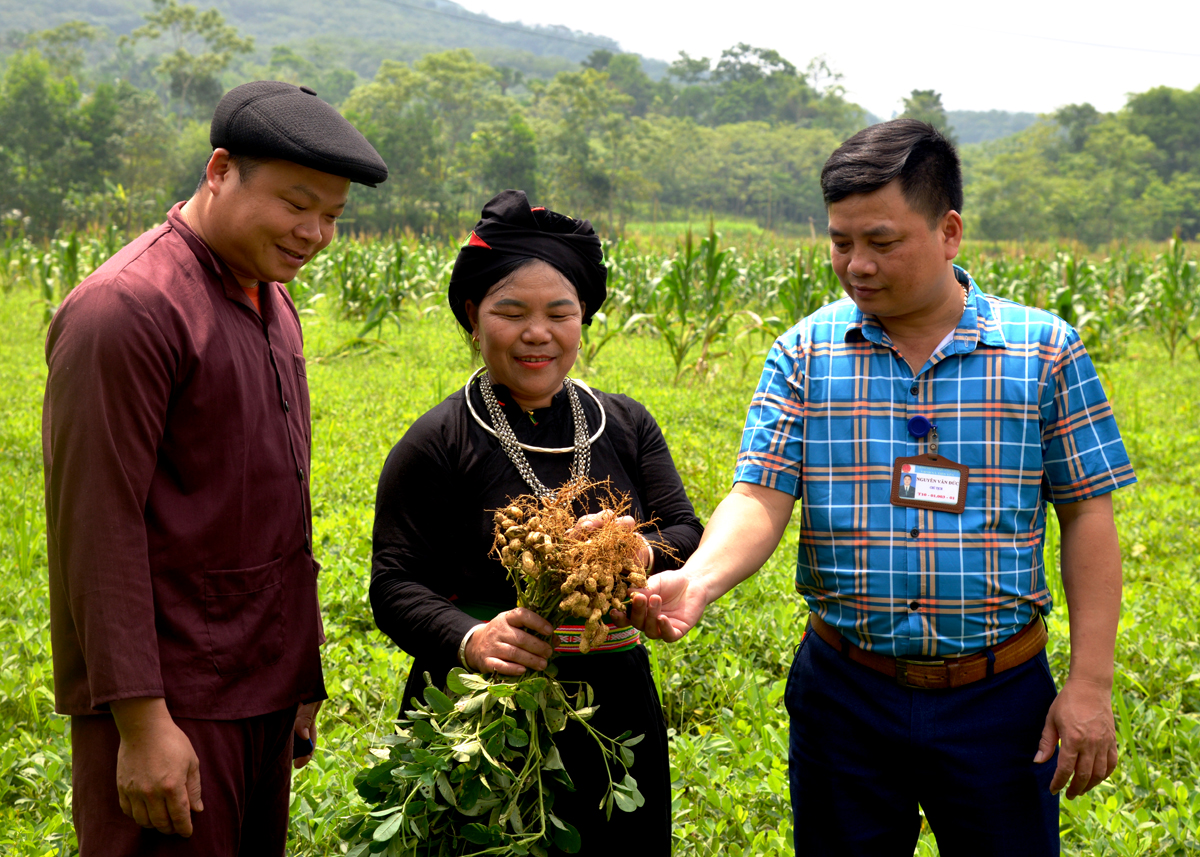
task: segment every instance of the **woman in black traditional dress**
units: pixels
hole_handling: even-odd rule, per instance
[[[485,363],[464,387],[417,420],[389,454],[378,487],[370,597],[377,625],[416,660],[404,692],[404,708],[421,695],[426,671],[440,687],[452,666],[509,676],[544,668],[551,653],[551,625],[531,611],[515,607],[515,593],[503,568],[491,554],[494,511],[518,495],[551,492],[578,474],[610,482],[612,490],[629,495],[636,520],[658,522],[643,548],[641,561],[653,572],[677,566],[696,549],[702,530],[657,424],[644,406],[625,396],[605,394],[566,377],[577,355],[582,330],[606,298],[606,274],[599,241],[589,223],[530,206],[523,191],[504,191],[490,201],[458,257],[450,282],[449,304]],[[646,804],[632,813],[614,812],[610,823],[597,808],[606,788],[600,753],[579,724],[571,723],[555,740],[578,791],[556,797],[555,813],[579,829],[585,853],[598,854],[635,842],[638,855],[670,854],[670,783],[665,723],[645,650],[634,628],[616,628],[600,648],[584,655],[564,644],[557,646],[560,681],[590,683],[599,709],[590,724],[612,738],[627,730],[647,736],[637,747],[633,775]],[[588,515],[603,513],[595,498],[588,498]]]

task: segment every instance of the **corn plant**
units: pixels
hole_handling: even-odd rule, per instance
[[[713,346],[741,311],[730,309],[728,297],[731,286],[739,275],[733,249],[720,249],[718,236],[710,223],[709,235],[696,244],[690,228],[674,258],[663,263],[664,272],[656,287],[657,307],[651,318],[653,326],[666,343],[675,368],[674,383],[678,383],[684,372],[691,367],[702,379],[707,373],[711,359],[720,356],[712,353]],[[694,367],[685,366],[691,354],[698,347],[700,352]]]
[[[1172,239],[1166,252],[1157,257],[1154,272],[1149,280],[1150,292],[1148,315],[1152,329],[1160,336],[1168,352],[1169,359],[1173,364],[1178,348],[1192,346],[1200,357],[1200,279],[1195,260],[1188,259],[1186,246],[1177,239]]]
[[[822,246],[813,245],[798,250],[779,279],[776,296],[782,309],[785,327],[790,327],[823,306],[845,296],[826,249]]]

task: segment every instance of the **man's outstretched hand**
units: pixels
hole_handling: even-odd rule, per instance
[[[630,608],[628,614],[612,614],[618,624],[631,624],[639,629],[648,638],[676,642],[697,624],[708,602],[703,587],[698,583],[683,569],[660,572],[650,577],[645,588],[632,591],[630,595]]]

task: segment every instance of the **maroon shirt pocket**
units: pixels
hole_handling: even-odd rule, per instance
[[[234,570],[205,570],[203,574],[205,620],[211,648],[211,654],[217,673],[227,676],[272,665],[281,660],[284,650],[283,589],[283,573],[284,559],[280,558],[261,566]]]
[[[311,416],[309,393],[307,385],[306,362],[302,354],[292,353],[297,377],[297,391],[301,409],[302,424],[306,437],[308,436]]]

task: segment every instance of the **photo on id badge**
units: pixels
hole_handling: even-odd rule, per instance
[[[926,456],[896,459],[892,483],[891,501],[894,505],[962,513],[964,507],[967,481],[967,468],[941,456]]]

